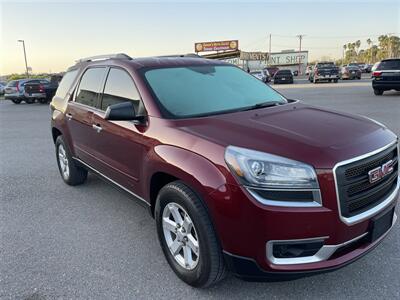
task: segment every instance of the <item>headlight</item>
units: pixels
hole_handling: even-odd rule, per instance
[[[272,188],[303,189],[318,189],[318,184],[315,171],[312,166],[296,161],[282,157],[270,154],[233,146],[229,146],[226,150],[225,155],[225,160],[231,169],[242,181],[246,185],[268,187]]]
[[[225,160],[230,169],[239,179],[249,192],[261,202],[273,205],[286,206],[321,206],[321,202],[318,182],[314,168],[310,165],[286,158],[270,154],[238,147],[232,146],[228,146],[225,152]]]

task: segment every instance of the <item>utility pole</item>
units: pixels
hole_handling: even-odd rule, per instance
[[[26,75],[29,79],[29,74],[27,60],[25,46],[24,40],[18,40],[18,42],[22,42],[23,46],[24,57],[25,61]]]
[[[302,45],[302,40],[305,35],[301,34],[296,36],[299,38],[299,69],[298,67],[299,71],[298,69],[299,74],[301,74],[301,55],[302,47],[301,49]]]
[[[268,65],[270,65],[271,55],[271,34],[269,34],[269,54],[268,61]]]

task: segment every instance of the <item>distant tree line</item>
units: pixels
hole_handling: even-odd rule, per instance
[[[367,39],[366,42],[368,46],[364,49],[360,49],[361,45],[361,40],[359,40],[343,45],[343,58],[338,60],[336,64],[347,64],[353,62],[357,62],[368,63],[372,64],[379,61],[383,59],[389,58],[400,57],[400,37],[397,36],[382,35],[378,37],[378,44],[374,44],[370,38]]]

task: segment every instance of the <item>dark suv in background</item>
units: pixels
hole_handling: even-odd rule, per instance
[[[131,195],[146,207],[155,219],[160,244],[168,262],[176,274],[188,284],[198,287],[206,287],[220,280],[228,269],[238,276],[250,280],[289,279],[336,269],[352,262],[370,251],[381,242],[396,221],[395,207],[398,199],[398,143],[396,135],[383,125],[364,117],[331,111],[307,105],[297,100],[287,99],[259,80],[237,67],[224,62],[185,56],[134,58],[120,54],[83,59],[68,69],[51,103],[51,128],[56,150],[57,163],[63,180],[70,185],[84,184],[89,170]]]
[[[393,90],[400,91],[400,58],[395,59],[387,59],[383,60],[377,65],[375,69],[372,73],[372,85],[375,95],[382,95],[384,91]]]

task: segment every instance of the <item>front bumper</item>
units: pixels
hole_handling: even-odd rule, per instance
[[[375,216],[395,208],[399,194],[399,187],[397,187],[390,200],[372,215],[355,223],[347,224],[340,218],[338,209],[333,174],[330,170],[318,175],[320,184],[325,188],[320,191],[323,201],[323,207],[288,207],[264,205],[255,200],[244,187],[227,185],[223,186],[209,195],[214,206],[211,212],[227,260],[232,270],[238,276],[253,280],[270,279],[290,279],[332,270],[342,267],[356,260],[371,250],[382,240],[389,230],[373,242],[369,241],[371,220]],[[323,239],[324,245],[322,251],[315,255],[297,260],[275,260],[271,254],[271,242],[316,239]],[[393,227],[396,217],[393,217]]]
[[[224,258],[230,271],[236,276],[244,280],[251,281],[277,281],[292,280],[300,278],[334,271],[350,264],[361,258],[375,248],[385,237],[393,227],[397,218],[395,214],[394,217],[392,227],[376,241],[372,243],[366,243],[358,248],[342,256],[339,256],[330,260],[322,267],[315,269],[309,269],[290,271],[269,271],[264,269],[258,264],[256,260],[251,258],[235,255],[228,252],[224,251]],[[342,245],[334,245],[338,249],[347,246],[347,243]]]

